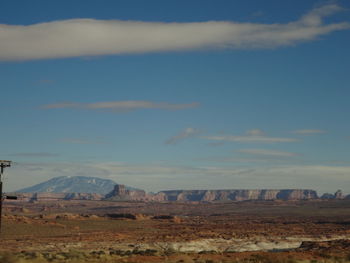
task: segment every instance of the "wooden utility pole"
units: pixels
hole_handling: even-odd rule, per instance
[[[3,199],[2,184],[2,177],[4,170],[4,168],[12,166],[11,165],[11,161],[1,160],[0,161],[0,199],[1,197],[0,204],[0,233],[1,231],[1,225],[2,211]]]

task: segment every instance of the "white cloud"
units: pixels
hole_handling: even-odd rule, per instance
[[[157,103],[158,102],[144,101],[111,101],[109,102],[83,103],[67,102],[52,104],[45,105],[41,108],[46,109],[57,109],[68,108],[77,109],[100,110],[107,110],[115,112],[127,112],[136,110],[141,109],[152,109],[175,110],[180,110],[190,108],[198,107],[200,103],[193,102],[195,103],[183,104],[173,104],[165,102],[161,102]]]
[[[278,157],[290,157],[299,156],[299,154],[290,152],[281,151],[265,149],[239,149],[238,152],[253,155],[263,156]]]
[[[28,25],[0,25],[0,60],[5,61],[57,58],[119,54],[207,49],[240,49],[273,48],[294,45],[302,42],[311,41],[337,30],[345,30],[350,28],[350,24],[346,22],[328,24],[324,24],[322,18],[342,10],[337,4],[329,4],[314,9],[296,21],[283,24],[276,23],[272,24],[242,23],[223,21],[194,22],[190,23],[175,23],[153,22],[109,20],[81,19],[73,19]]]
[[[292,132],[292,133],[304,135],[320,134],[322,134],[326,133],[326,131],[325,130],[313,129],[303,129],[301,130],[296,130]]]
[[[194,128],[186,128],[186,129],[182,131],[178,134],[170,138],[165,141],[166,144],[175,144],[182,140],[186,139],[187,138],[193,137],[199,134],[200,132],[200,131]]]

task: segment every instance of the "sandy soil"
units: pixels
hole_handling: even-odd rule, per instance
[[[338,257],[343,262],[350,258],[350,201],[342,200],[334,201],[260,202],[199,203],[152,203],[130,202],[78,201],[26,203],[13,201],[5,203],[0,245],[0,262],[38,261],[43,262],[85,262],[161,262],[245,262],[285,262],[293,260],[308,262],[315,260],[331,261]],[[256,259],[259,255],[264,258]]]

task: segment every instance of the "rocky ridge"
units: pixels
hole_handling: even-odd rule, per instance
[[[337,190],[334,194],[328,193],[324,193],[321,197],[321,199],[350,199],[350,195],[344,195],[341,190]]]
[[[148,194],[141,190],[128,190],[122,185],[116,185],[112,191],[104,197],[107,200],[123,200],[146,201],[182,201],[180,202],[193,201],[207,202],[218,201],[236,201],[259,200],[299,200],[318,199],[317,191],[306,189],[284,189],[280,190],[274,189],[268,189],[242,190],[238,189],[224,190],[182,190],[162,191],[155,194],[150,193]]]

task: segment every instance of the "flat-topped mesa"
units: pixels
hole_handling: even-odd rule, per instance
[[[146,199],[146,195],[145,191],[141,190],[130,190],[126,189],[125,185],[117,184],[116,183],[113,190],[105,196],[105,200],[128,200],[141,201]]]
[[[350,195],[347,196],[343,195],[343,194],[341,190],[337,190],[334,194],[326,193],[324,193],[321,197],[321,199],[350,199]]]
[[[105,196],[105,200],[123,200],[146,201],[164,202],[165,201],[181,201],[179,202],[194,201],[210,202],[217,201],[236,201],[259,200],[302,200],[317,199],[318,197],[316,191],[307,189],[284,189],[280,190],[276,189],[266,189],[242,190],[238,189],[220,190],[176,190],[162,191],[155,194],[147,194],[141,190],[128,190],[122,185],[115,185],[114,190]]]
[[[162,193],[165,195],[165,201],[235,201],[258,200],[300,200],[317,199],[318,197],[316,191],[307,189],[281,189],[283,190],[267,189],[241,190],[182,190],[162,191],[155,195]]]

